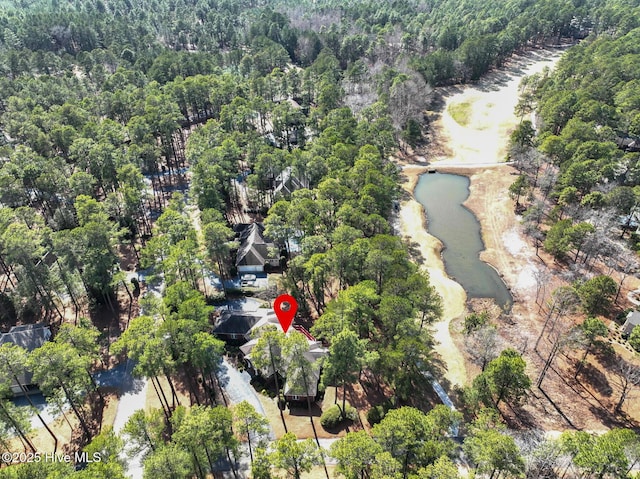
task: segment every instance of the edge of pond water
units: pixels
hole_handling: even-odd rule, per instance
[[[467,291],[457,278],[449,274],[447,270],[447,263],[444,258],[443,253],[447,247],[441,239],[436,237],[430,232],[428,227],[429,221],[425,207],[415,197],[415,190],[421,177],[424,175],[438,173],[460,176],[468,178],[469,182],[467,189],[468,194],[466,199],[460,205],[471,213],[479,225],[480,229],[479,233],[482,247],[478,255],[478,260],[484,263],[493,269],[509,294],[511,300],[509,304],[505,305],[498,304],[494,298],[481,298],[494,300],[495,303],[503,312],[508,314],[511,311],[516,300],[510,286],[505,282],[503,274],[500,271],[494,264],[481,258],[482,254],[486,249],[485,229],[482,223],[476,214],[467,204],[471,197],[471,187],[474,174],[488,168],[485,166],[479,166],[475,167],[471,165],[463,167],[458,166],[436,165],[430,165],[421,173],[416,173],[415,180],[411,186],[411,195],[413,200],[420,204],[423,216],[423,227],[427,233],[438,239],[440,247],[437,253],[441,260],[445,269],[444,273],[449,278],[462,286],[466,295],[466,306],[468,306],[471,299]],[[501,165],[496,163],[495,166]]]

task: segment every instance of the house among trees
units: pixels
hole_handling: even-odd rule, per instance
[[[622,327],[622,334],[625,336],[629,336],[633,330],[636,326],[640,325],[640,311],[630,311],[627,315],[626,320]]]
[[[11,327],[8,333],[0,333],[0,345],[7,343],[16,345],[30,352],[40,347],[51,338],[51,332],[48,326],[40,324],[30,324]],[[21,388],[21,384],[25,388],[31,389],[35,387],[32,381],[32,373],[27,371],[17,377],[20,384],[14,380],[11,385],[11,391],[15,396],[23,395],[25,391]]]
[[[627,152],[640,152],[640,138],[636,138],[627,136],[622,137],[618,136],[616,142],[618,147],[623,150]]]
[[[317,399],[319,382],[324,359],[330,352],[303,327],[298,325],[293,325],[287,334],[291,334],[292,331],[296,331],[302,334],[307,338],[308,350],[303,353],[304,357],[308,362],[309,366],[308,370],[304,370],[304,376],[302,368],[290,368],[286,376],[283,390],[283,394],[286,401],[305,401],[309,399],[314,402]],[[257,369],[252,362],[251,354],[258,340],[254,338],[240,347],[240,349],[252,373],[259,375],[266,379],[272,378],[274,373],[273,369],[270,365],[261,369]],[[259,329],[269,323],[266,321],[261,324],[254,327],[254,331]],[[279,356],[280,351],[273,352]]]
[[[288,166],[274,179],[274,195],[281,194],[287,196],[291,196],[292,192],[299,189],[308,188],[308,183],[304,182],[300,180],[292,174],[292,168]]]
[[[239,224],[234,227],[240,245],[236,257],[236,267],[239,274],[248,273],[265,272],[265,267],[278,267],[280,263],[278,247],[272,242],[264,237],[264,225],[261,223],[252,223],[250,224]]]
[[[229,342],[244,343],[250,340],[252,331],[261,327],[265,324],[279,324],[274,312],[272,309],[259,308],[255,311],[238,311],[232,310],[222,311],[218,317],[214,319],[214,327],[212,332],[220,339]]]
[[[634,230],[637,232],[640,228],[640,212],[635,211],[635,209],[628,215],[624,215],[619,218],[619,224],[622,229],[627,230]]]
[[[300,326],[293,327],[308,338],[309,351],[304,353],[304,356],[310,364],[310,371],[304,371],[306,378],[302,375],[302,369],[294,369],[291,373],[287,375],[283,391],[283,394],[286,401],[305,401],[309,399],[314,402],[317,398],[318,392],[318,387],[324,359],[328,354],[328,349],[322,345],[320,341],[315,340],[305,329]]]

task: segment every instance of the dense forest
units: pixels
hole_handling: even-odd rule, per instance
[[[433,403],[428,377],[440,372],[429,325],[441,315],[441,301],[404,242],[393,234],[392,221],[400,194],[398,168],[388,159],[398,148],[429,147],[426,109],[437,86],[474,81],[522,49],[587,39],[570,50],[554,75],[530,80],[522,111],[537,101],[542,122],[537,140],[532,123],[524,121],[514,135],[514,154],[523,172],[517,197],[536,186],[542,160],[530,161],[536,140],[547,158],[543,209],[554,221],[543,245],[552,252],[553,230],[573,229],[562,257],[575,245],[578,204],[589,214],[611,208],[630,218],[637,205],[638,153],[624,150],[640,133],[637,96],[640,7],[633,1],[557,0],[499,2],[408,1],[231,1],[29,0],[0,3],[0,323],[4,329],[17,324],[43,323],[52,327],[54,339],[29,353],[14,345],[0,345],[0,450],[36,452],[26,408],[10,402],[10,384],[28,368],[53,409],[61,412],[74,432],[68,445],[46,428],[59,450],[99,453],[102,459],[75,472],[73,464],[40,461],[0,468],[0,477],[125,478],[127,462],[120,453],[126,440],[144,460],[144,477],[208,477],[222,461],[232,465],[247,440],[254,478],[272,477],[274,468],[294,477],[326,461],[313,440],[299,441],[289,432],[269,446],[266,420],[248,404],[228,405],[218,373],[226,345],[210,333],[214,304],[241,291],[213,288],[209,277],[236,277],[234,224],[264,219],[265,233],[279,245],[281,282],[259,293],[269,301],[280,291],[293,294],[312,333],[330,347],[320,386],[344,388],[360,380],[388,397],[368,415],[371,431],[352,431],[331,446],[338,473],[347,477],[459,478],[456,458],[463,452],[478,477],[542,477],[563,466],[587,477],[624,477],[636,459],[638,437],[626,429],[597,436],[568,432],[557,441],[510,435],[497,412],[499,404],[518,404],[531,386],[521,355],[511,348],[488,361],[466,396],[470,406],[463,414]],[[101,421],[108,398],[93,374],[127,357],[135,361],[134,375],[150,379],[160,407],[132,415],[121,437]],[[308,366],[300,349],[300,335],[271,332],[257,339],[277,377]],[[583,240],[574,256],[594,257]],[[530,205],[527,220],[542,231]],[[450,436],[461,427],[462,449]],[[594,459],[589,450],[609,450]]]
[[[590,268],[596,261],[601,261],[613,270],[625,269],[627,275],[637,269],[637,256],[629,250],[638,250],[637,219],[640,179],[638,175],[640,155],[639,106],[637,86],[639,75],[638,28],[618,36],[606,35],[591,38],[572,48],[569,54],[562,58],[553,74],[529,77],[521,89],[524,94],[517,108],[524,113],[530,109],[532,102],[537,104],[539,122],[537,135],[531,122],[524,119],[512,136],[512,156],[522,173],[511,189],[513,194],[523,199],[527,206],[524,216],[526,229],[557,261],[569,261],[576,276],[580,275],[581,268]]]

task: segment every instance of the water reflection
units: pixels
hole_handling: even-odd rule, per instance
[[[464,207],[463,203],[469,195],[469,179],[464,176],[450,174],[437,173],[421,175],[414,192],[415,198],[424,206],[427,216],[429,233],[438,238],[444,245],[443,258],[447,274],[461,285],[469,297],[482,298],[492,298],[502,307],[509,309],[513,303],[513,299],[505,284],[493,268],[479,259],[479,254],[484,248],[480,232],[480,224],[471,211]]]

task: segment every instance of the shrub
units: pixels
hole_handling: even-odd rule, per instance
[[[634,327],[628,339],[629,344],[637,351],[640,351],[640,327],[635,326],[637,327]]]
[[[385,417],[387,412],[392,409],[396,408],[395,400],[392,398],[387,398],[383,403],[374,407],[368,411],[367,416],[367,420],[371,426],[372,426],[378,423]]]
[[[487,312],[483,312],[481,313],[473,313],[467,316],[464,321],[464,333],[468,334],[479,329],[487,323],[489,319],[489,316]]]
[[[341,407],[336,404],[331,407],[322,413],[320,420],[321,424],[325,429],[330,429],[334,428],[340,424],[343,420]],[[345,406],[346,412],[346,419],[352,421],[357,419],[357,410],[348,404]]]
[[[627,308],[619,313],[616,317],[615,320],[619,325],[623,325],[625,322],[628,314],[635,310],[632,308]]]
[[[382,405],[378,405],[371,408],[367,413],[367,419],[368,423],[372,426],[381,422],[384,417],[386,413],[385,409]]]

